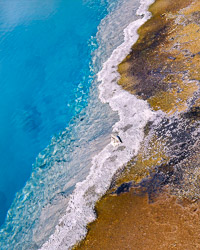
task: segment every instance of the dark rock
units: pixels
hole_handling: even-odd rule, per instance
[[[116,193],[118,195],[121,193],[129,192],[130,187],[132,186],[132,182],[127,182],[129,183],[124,183],[119,187],[117,189],[114,193]]]

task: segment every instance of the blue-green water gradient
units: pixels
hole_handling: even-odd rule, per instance
[[[14,198],[16,192],[22,188],[29,177],[32,170],[32,164],[39,152],[49,144],[52,136],[65,128],[70,119],[84,107],[87,103],[87,95],[90,87],[89,74],[89,65],[91,54],[90,40],[96,33],[99,22],[106,15],[106,1],[58,0],[0,0],[0,225],[4,222],[6,214]]]

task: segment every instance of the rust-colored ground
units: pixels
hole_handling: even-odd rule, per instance
[[[99,250],[120,250],[124,249],[137,250],[149,249],[154,250],[163,249],[169,249],[192,250],[200,249],[200,206],[197,202],[192,204],[191,203],[179,204],[176,202],[176,198],[165,193],[161,193],[156,199],[154,203],[149,203],[147,194],[142,195],[134,194],[133,190],[128,193],[122,194],[118,196],[108,196],[102,199],[97,207],[98,211],[98,220],[92,225],[85,242],[76,249]]]

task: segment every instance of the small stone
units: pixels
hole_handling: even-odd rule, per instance
[[[167,57],[172,60],[176,60],[176,57],[171,56]]]

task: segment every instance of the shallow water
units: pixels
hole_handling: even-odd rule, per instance
[[[29,120],[18,124],[35,123],[38,115],[42,121],[38,126],[38,134],[29,128],[29,133],[33,132],[32,137],[36,142],[42,143],[43,132],[47,140],[35,154],[32,159],[33,163],[36,155],[40,152],[33,166],[31,177],[21,191],[17,193],[8,214],[6,222],[1,228],[0,245],[2,249],[38,249],[54,231],[59,219],[64,215],[69,199],[69,195],[74,189],[76,183],[85,179],[89,172],[92,158],[98,153],[109,143],[112,127],[119,119],[117,114],[113,112],[107,104],[102,104],[98,98],[97,80],[95,74],[101,69],[102,65],[116,47],[123,42],[123,31],[126,26],[137,18],[135,14],[140,1],[120,0],[118,5],[116,1],[86,1],[76,1],[76,3],[60,1],[55,2],[48,11],[42,6],[42,10],[38,9],[38,13],[34,17],[33,8],[27,8],[30,14],[19,14],[17,19],[20,27],[27,28],[28,20],[32,17],[31,22],[33,26],[41,22],[42,29],[41,42],[43,41],[43,47],[38,51],[43,55],[49,55],[46,60],[40,60],[45,63],[43,81],[35,88],[34,81],[32,81],[31,97],[24,93],[28,103],[26,110],[20,117]],[[36,38],[32,44],[29,52],[33,52],[34,45],[39,43],[39,33],[36,27]],[[90,37],[96,33],[98,22],[108,11],[109,15],[101,21],[96,37]],[[31,172],[31,166],[26,176],[21,184],[21,188]],[[32,108],[32,102],[40,111],[41,115]],[[37,66],[38,59],[27,65]],[[53,137],[50,143],[51,136],[61,130],[59,135]],[[9,34],[16,30],[14,26],[9,29]],[[74,22],[79,21],[79,27],[74,28]],[[24,16],[25,24],[21,23],[21,15]],[[50,33],[49,37],[45,35],[46,29]],[[51,43],[48,47],[46,44],[46,40]],[[80,11],[76,10],[79,2]],[[45,150],[40,150],[49,143]],[[86,19],[80,18],[83,13]],[[68,33],[72,31],[72,36],[69,37]],[[17,68],[22,70],[23,64]],[[28,149],[26,145],[22,153]],[[40,109],[45,100],[45,106]],[[86,40],[81,41],[82,35]],[[36,127],[30,124],[31,129]],[[70,46],[71,52],[67,52]],[[75,47],[74,41],[78,42]],[[91,32],[86,31],[87,27]],[[89,62],[92,56],[92,63]],[[71,8],[67,5],[71,3]],[[29,35],[33,35],[30,30]],[[28,37],[25,42],[29,42]],[[18,183],[15,177],[14,181]],[[68,17],[65,12],[69,13]],[[55,28],[55,33],[52,33]]]
[[[91,59],[91,51],[90,40],[92,35],[94,36],[101,18],[106,14],[106,3],[97,0],[89,5],[80,0],[73,1],[69,0],[65,1],[51,0],[40,1],[36,0],[27,1],[23,0],[0,1],[0,90],[0,136],[1,140],[0,145],[0,174],[0,224],[3,223],[7,210],[10,206],[16,192],[22,188],[30,175],[34,161],[39,152],[49,144],[52,136],[65,128],[72,117],[87,105],[87,96],[91,82],[89,78],[90,71],[89,67],[89,63]]]
[[[130,23],[123,31],[123,43],[114,50],[98,74],[98,79],[101,83],[99,86],[100,93],[99,97],[103,103],[108,103],[112,109],[117,112],[119,116],[119,121],[113,125],[113,132],[118,133],[123,143],[115,146],[110,142],[97,154],[92,159],[92,166],[86,179],[76,184],[74,191],[69,197],[69,201],[67,205],[65,213],[59,220],[54,232],[40,249],[71,249],[71,247],[86,236],[87,230],[87,224],[91,223],[96,217],[94,210],[95,204],[105,193],[109,187],[113,177],[117,170],[121,168],[137,154],[144,136],[143,130],[148,120],[152,120],[156,118],[156,114],[150,110],[147,102],[137,99],[136,97],[125,91],[117,84],[120,75],[117,71],[118,65],[121,61],[130,51],[132,46],[138,39],[137,29],[152,16],[148,11],[149,6],[154,0],[141,0],[139,8],[134,16],[137,20]],[[107,20],[103,20],[103,24],[110,25],[110,29],[118,21],[114,19],[115,15],[111,12],[111,25],[106,23]],[[124,17],[123,12],[124,8],[121,8],[122,12],[119,11],[120,15]],[[126,1],[123,7],[129,7]]]

